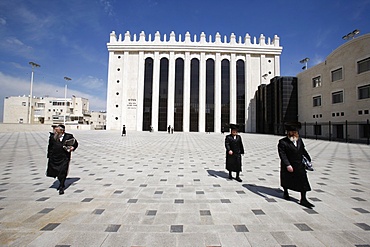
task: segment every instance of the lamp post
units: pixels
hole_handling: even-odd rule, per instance
[[[360,30],[356,29],[346,35],[343,36],[342,39],[347,40],[352,38],[352,40],[355,36],[356,35],[360,33]]]
[[[67,105],[67,82],[71,80],[72,80],[72,79],[68,77],[64,77],[65,82],[66,80],[65,85],[65,109],[64,120],[63,122],[65,126],[66,120],[66,116],[68,108]]]
[[[300,59],[300,63],[305,64],[305,66],[301,69],[303,69],[307,70],[308,66],[308,61],[311,60],[307,57],[305,58],[301,60]]]
[[[31,124],[32,120],[31,121],[32,117],[32,100],[33,94],[32,96],[33,88],[33,84],[34,72],[34,68],[40,67],[40,65],[36,63],[32,62],[29,62],[29,63],[32,67],[31,77],[30,88],[30,96],[29,100],[28,115],[28,123]]]

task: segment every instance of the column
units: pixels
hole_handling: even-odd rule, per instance
[[[205,121],[206,101],[206,64],[205,53],[201,52],[200,56],[200,60],[199,83],[199,132],[205,132]]]
[[[127,94],[129,66],[129,52],[127,51],[125,51],[123,55],[122,62],[122,77],[121,88],[121,92],[120,92],[122,96],[121,97],[121,123],[120,128],[122,128],[122,125],[126,125],[128,129],[129,127],[131,128],[134,126],[127,126],[127,107],[128,103]]]
[[[169,66],[168,85],[168,108],[167,106],[168,111],[167,116],[167,125],[171,125],[171,127],[174,127],[174,107],[175,87],[175,59],[174,52],[170,52],[169,59]]]
[[[252,98],[250,94],[253,93],[251,82],[252,81],[251,76],[251,58],[250,54],[246,54],[245,61],[245,106],[246,104],[245,112],[246,132],[251,132],[252,128],[251,116],[252,112],[251,107],[251,100]]]
[[[214,122],[214,131],[216,132],[220,132],[221,130],[221,57],[220,53],[216,53],[215,62],[215,103]]]
[[[184,69],[184,93],[183,112],[183,132],[189,132],[190,120],[190,78],[191,68],[190,52],[185,52]]]
[[[236,123],[237,119],[236,120],[237,113],[237,95],[236,76],[236,57],[235,53],[233,53],[231,54],[230,65],[230,122],[233,123],[238,124]]]
[[[154,132],[158,130],[158,121],[159,101],[159,83],[160,65],[159,52],[156,51],[154,54],[153,69],[153,77],[152,106],[152,119],[151,124],[153,128]]]
[[[138,62],[138,71],[137,90],[137,99],[136,118],[136,128],[137,132],[142,130],[143,120],[143,108],[144,88],[144,83],[145,63],[144,52],[140,51],[139,53]]]
[[[274,58],[274,67],[275,65],[274,70],[275,70],[274,72],[274,76],[280,76],[280,57],[279,55],[275,55]]]

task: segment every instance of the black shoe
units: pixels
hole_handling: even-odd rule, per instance
[[[300,206],[301,205],[308,208],[313,209],[311,208],[315,206],[306,200],[301,200],[300,202]]]
[[[59,195],[63,195],[64,193],[64,188],[60,188],[59,191]]]
[[[235,180],[239,182],[242,182],[242,179],[240,177],[236,177]]]
[[[231,180],[233,179],[233,178],[230,174],[228,178]]]
[[[286,200],[290,200],[290,198],[289,194],[285,194],[284,192],[283,198]]]

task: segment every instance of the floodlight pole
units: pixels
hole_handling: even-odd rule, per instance
[[[64,77],[65,83],[65,111],[63,124],[65,125],[66,123],[66,115],[68,110],[67,103],[67,82],[71,80],[72,80],[72,79],[68,77]]]
[[[28,124],[31,124],[33,122],[32,119],[32,102],[33,94],[32,96],[33,90],[33,86],[34,72],[34,68],[36,67],[40,67],[40,65],[36,63],[32,62],[29,62],[29,63],[32,67],[31,77],[30,88],[29,104],[28,109]]]
[[[308,61],[311,60],[307,57],[303,59],[299,62],[303,64],[304,62],[305,64],[305,66],[304,67],[306,71],[308,67]]]

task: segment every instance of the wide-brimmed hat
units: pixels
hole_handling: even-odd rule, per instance
[[[288,122],[284,123],[284,124],[286,131],[299,131],[301,128],[301,123],[299,122]]]
[[[231,130],[239,130],[239,125],[235,124],[231,124],[230,122],[229,126]]]

